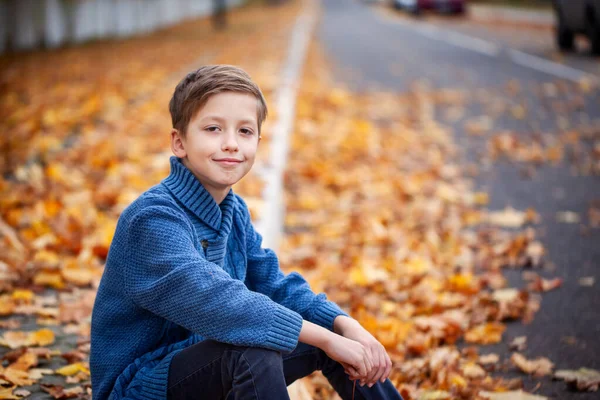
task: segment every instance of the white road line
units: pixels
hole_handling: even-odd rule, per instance
[[[390,21],[413,28],[416,31],[431,39],[451,44],[458,47],[473,51],[492,57],[496,57],[501,53],[501,48],[492,42],[462,34],[454,31],[443,30],[430,24],[409,22],[398,19],[389,19]]]
[[[392,18],[384,14],[379,15],[384,17],[389,21],[412,28],[415,31],[431,39],[445,42],[465,49],[470,50],[493,57],[499,56],[502,52],[502,47],[486,40],[470,36],[454,31],[442,29],[426,23],[418,23],[410,22],[397,18]],[[517,50],[506,47],[506,50],[511,61],[518,65],[561,78],[577,82],[581,82],[581,80],[588,80],[592,82],[600,82],[599,78],[591,74],[584,71],[539,57]]]
[[[508,49],[510,59],[517,64],[561,78],[570,80],[575,82],[579,82],[583,79],[588,79],[593,81],[597,81],[597,78],[583,71],[561,64],[557,63],[513,49]]]
[[[482,39],[474,37],[466,36],[466,35],[451,31],[445,31],[442,36],[446,41],[457,46],[472,50],[493,57],[497,57],[501,51],[500,47],[492,43]]]
[[[296,100],[299,81],[308,46],[316,21],[316,12],[314,2],[311,1],[302,15],[298,17],[294,26],[282,75],[281,83],[276,96],[275,104],[277,119],[272,131],[272,140],[270,148],[270,165],[261,174],[266,182],[263,197],[265,201],[261,214],[261,218],[256,224],[256,229],[263,237],[263,246],[276,251],[283,232],[283,226],[285,207],[283,200],[283,175],[286,166],[290,134],[294,124]]]
[[[424,35],[432,39],[445,42],[453,45],[493,57],[497,57],[501,51],[500,47],[492,43],[482,39],[468,36],[454,31],[443,30],[428,24],[420,24],[422,25],[411,24],[411,26]]]

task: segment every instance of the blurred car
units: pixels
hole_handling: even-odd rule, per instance
[[[591,43],[592,53],[596,54],[600,54],[600,0],[553,0],[557,23],[556,30],[556,41],[559,48],[565,51],[572,50],[576,47],[574,39],[576,34],[585,34],[589,39]]]
[[[427,10],[435,10],[441,12],[462,14],[466,8],[466,0],[393,0],[393,4],[396,9],[401,9],[406,10],[414,14],[418,14],[422,11]]]

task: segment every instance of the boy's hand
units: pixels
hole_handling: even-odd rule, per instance
[[[368,351],[361,343],[341,336],[332,334],[330,339],[323,348],[323,351],[332,359],[342,364],[349,375],[358,376],[366,376],[373,368]]]
[[[347,338],[361,343],[368,351],[373,367],[366,376],[353,374],[347,369],[351,380],[360,379],[360,385],[368,384],[371,388],[378,380],[383,382],[389,377],[392,366],[391,360],[384,347],[366,330],[356,320],[343,316],[338,316],[334,322],[334,330],[339,334]]]

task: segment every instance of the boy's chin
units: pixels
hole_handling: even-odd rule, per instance
[[[233,179],[221,180],[215,183],[220,186],[220,188],[224,190],[229,188],[237,183],[242,179],[240,178],[238,179]]]

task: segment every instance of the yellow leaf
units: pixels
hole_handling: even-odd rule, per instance
[[[465,341],[470,343],[487,344],[492,344],[500,342],[504,331],[506,328],[503,324],[495,322],[491,322],[476,326],[468,331],[465,335]]]
[[[31,290],[15,289],[12,294],[12,298],[15,300],[21,300],[27,303],[31,303],[34,298],[34,294]]]
[[[56,267],[60,261],[58,255],[54,252],[46,250],[40,250],[35,254],[34,258],[34,262],[43,265],[44,267],[51,268]]]
[[[454,373],[452,373],[450,377],[449,382],[451,386],[460,388],[461,389],[466,387],[467,386],[467,382],[463,377],[458,374]]]
[[[57,373],[64,376],[71,376],[76,374],[79,372],[83,372],[89,375],[90,373],[89,369],[82,363],[77,363],[71,364],[54,371]]]
[[[473,197],[474,203],[478,205],[487,205],[489,202],[489,197],[488,193],[484,192],[476,192]]]
[[[65,284],[62,277],[61,273],[58,271],[41,271],[34,276],[33,283],[36,285],[45,286],[49,286],[56,289],[61,289],[65,287]]]
[[[10,386],[12,387],[4,388],[0,388],[0,399],[3,400],[17,400],[22,398],[17,396],[16,396],[12,393],[15,388],[15,386]]]
[[[451,290],[467,293],[476,293],[479,289],[479,283],[477,279],[470,273],[461,273],[459,274],[454,274],[448,279],[448,283]]]
[[[0,316],[5,316],[10,315],[14,312],[15,306],[14,300],[8,295],[1,295],[0,298]]]
[[[92,281],[94,277],[94,271],[88,268],[64,268],[61,270],[61,274],[65,281],[73,283],[79,286],[84,286],[88,285]]]
[[[353,283],[360,286],[366,286],[370,283],[369,282],[363,270],[360,266],[356,266],[351,269],[350,274],[350,278]]]
[[[53,331],[49,329],[44,328],[33,333],[30,338],[30,343],[33,345],[46,346],[52,344],[55,340],[55,336]]]

